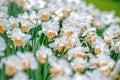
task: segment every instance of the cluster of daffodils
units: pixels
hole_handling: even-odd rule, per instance
[[[93,5],[88,5],[82,0],[0,0],[0,80],[120,80],[120,18],[114,16],[114,12],[101,12],[97,9],[95,9]],[[24,13],[16,14],[18,16],[16,17],[9,15],[9,12],[15,13],[18,10],[14,7],[20,6],[22,10],[23,8]],[[11,5],[12,7],[8,6]]]

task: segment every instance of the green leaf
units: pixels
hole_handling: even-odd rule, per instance
[[[18,14],[20,14],[24,12],[22,7],[14,2],[10,2],[8,5],[8,14],[9,16],[18,17]]]

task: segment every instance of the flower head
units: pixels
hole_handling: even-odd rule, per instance
[[[12,30],[12,34],[11,37],[15,46],[24,46],[26,43],[31,37],[31,35],[22,33],[22,31],[18,28],[16,28]]]

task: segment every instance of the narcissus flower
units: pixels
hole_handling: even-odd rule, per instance
[[[73,69],[76,73],[81,72],[83,72],[85,69],[86,68],[88,67],[88,64],[85,58],[85,61],[84,59],[76,58],[71,62],[71,65]]]
[[[89,52],[89,48],[80,46],[77,47],[73,48],[72,48],[68,50],[68,60],[72,59],[72,57],[79,58],[84,58],[82,59],[87,58],[88,54],[87,56],[86,52]]]
[[[44,22],[42,25],[42,30],[48,38],[49,39],[51,39],[55,37],[56,35],[57,37],[57,31],[59,30],[59,26],[58,22],[54,21],[53,22],[51,21],[47,22]]]
[[[18,56],[14,55],[10,56],[6,58],[4,58],[2,62],[5,64],[5,74],[9,76],[13,76],[17,71],[21,71],[22,69],[22,65],[20,64],[20,60]]]
[[[115,80],[120,80],[120,75],[119,77],[120,69],[120,30],[120,18],[114,16],[114,12],[101,12],[97,9],[92,4],[88,5],[82,0],[0,0],[0,72],[0,79],[15,80],[43,80],[41,79],[48,80],[96,80],[94,79],[101,80],[112,80],[112,78],[117,79]]]
[[[11,80],[22,80],[20,79],[24,80],[28,80],[29,79],[28,75],[24,72],[17,72]]]
[[[17,54],[20,59],[20,63],[22,66],[24,71],[25,70],[32,69],[33,70],[37,69],[38,65],[37,67],[37,62],[33,54],[29,52],[25,52],[25,53],[18,52]]]
[[[60,21],[64,19],[63,9],[60,9],[56,11],[55,12],[53,16],[54,20],[56,21]]]
[[[72,73],[71,68],[67,61],[63,59],[57,60],[55,59],[57,58],[52,57],[49,59],[49,63],[51,67],[50,69],[50,73],[52,77],[64,75],[68,76],[66,75],[71,75]]]
[[[31,35],[22,33],[22,31],[18,28],[16,28],[12,30],[12,34],[11,37],[15,46],[24,46],[26,43],[31,37]]]
[[[42,45],[38,51],[37,51],[36,55],[38,59],[38,60],[41,64],[45,64],[47,60],[47,56],[49,58],[52,54],[52,53],[51,49],[48,48],[43,45]]]

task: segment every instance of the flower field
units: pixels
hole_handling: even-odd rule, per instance
[[[98,9],[95,8],[92,4],[88,5],[84,0],[0,0],[0,80],[120,80],[120,17],[116,17],[114,11],[106,11],[102,12]]]

